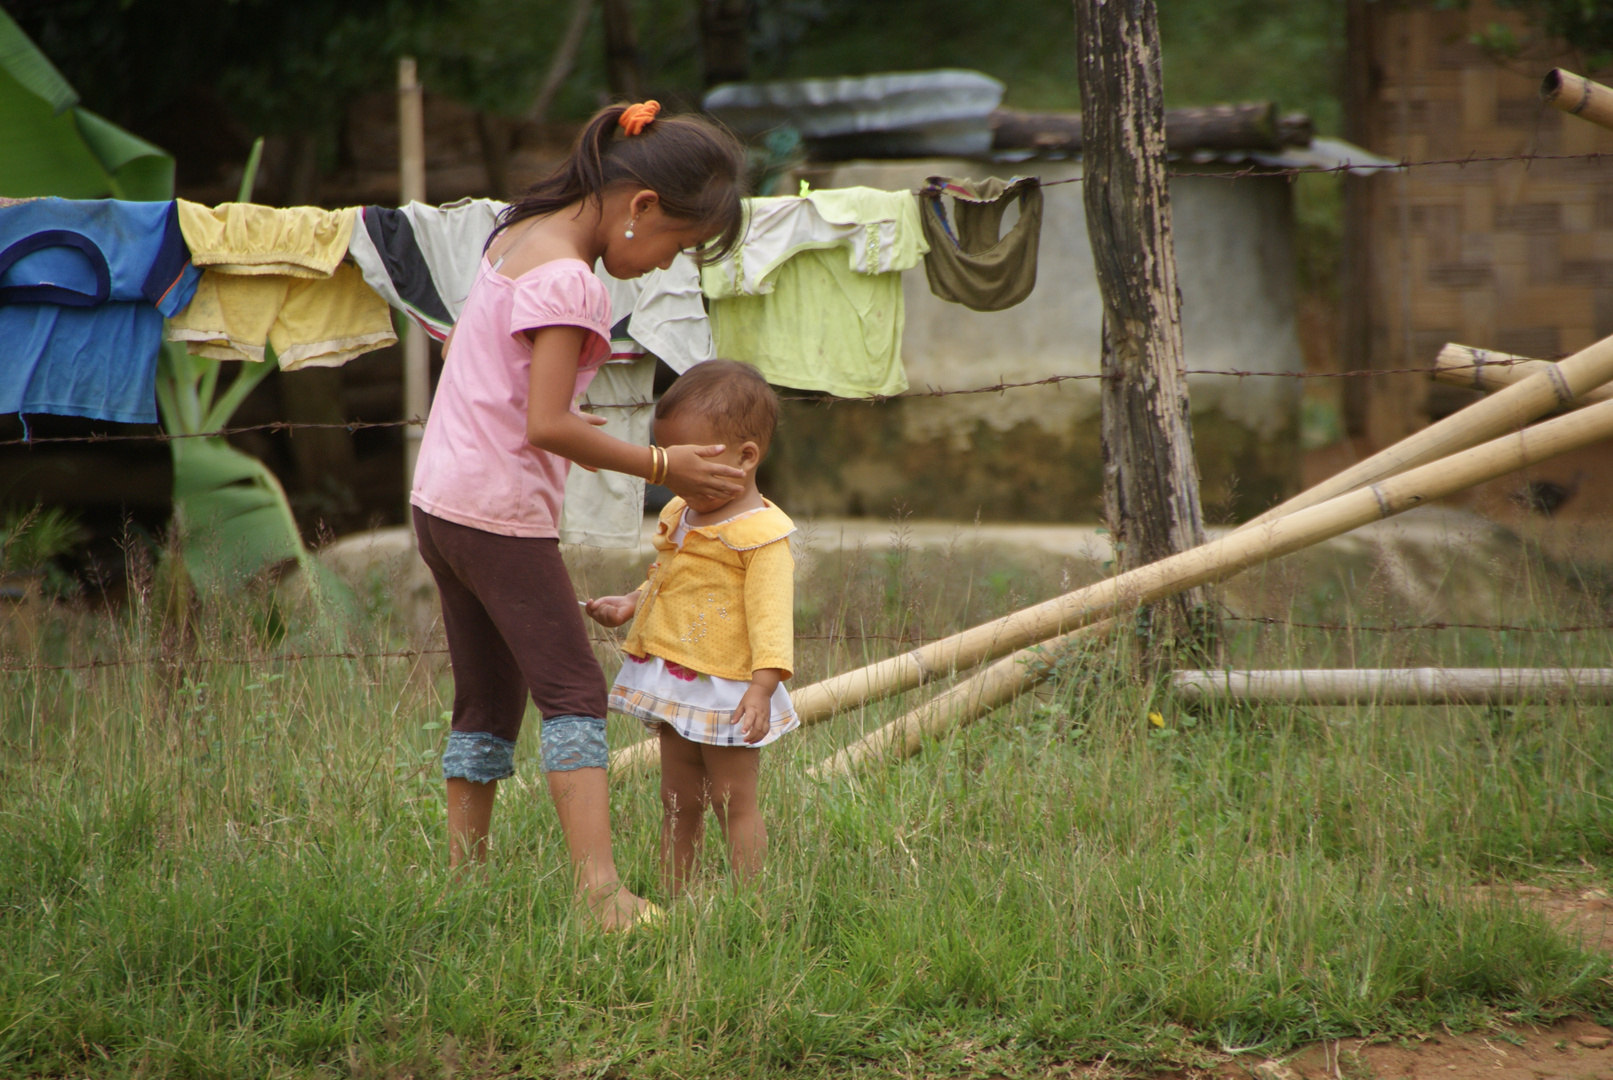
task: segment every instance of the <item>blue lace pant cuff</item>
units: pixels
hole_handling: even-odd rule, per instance
[[[564,715],[544,718],[541,729],[542,766],[545,772],[568,771],[584,768],[607,768],[609,761],[604,719],[575,715]]]
[[[485,783],[505,779],[514,774],[513,764],[515,743],[484,732],[450,731],[442,759],[442,771],[445,779],[459,778],[479,783]]]

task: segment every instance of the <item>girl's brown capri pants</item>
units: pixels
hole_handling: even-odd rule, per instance
[[[487,783],[513,775],[513,754],[529,694],[542,715],[541,744],[545,772],[609,765],[605,738],[606,686],[556,539],[509,537],[446,521],[414,507],[413,516],[419,550],[439,589],[454,683],[452,728],[443,758],[443,776]]]

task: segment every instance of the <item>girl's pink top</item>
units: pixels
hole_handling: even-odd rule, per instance
[[[572,410],[610,351],[611,304],[605,286],[582,260],[562,259],[544,263],[513,279],[497,273],[485,258],[456,325],[450,350],[432,403],[417,462],[411,502],[433,516],[497,534],[520,537],[557,537],[569,460],[532,446],[526,439],[532,345],[527,333],[548,326],[579,326],[590,332],[578,361]]]

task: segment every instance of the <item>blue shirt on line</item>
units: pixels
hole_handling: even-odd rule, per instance
[[[164,318],[188,305],[200,277],[182,237],[174,203],[47,198],[0,208],[0,413],[54,413],[133,423],[156,422],[155,372]]]

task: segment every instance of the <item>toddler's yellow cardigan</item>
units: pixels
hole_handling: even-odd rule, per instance
[[[764,508],[733,521],[711,526],[689,526],[681,550],[670,541],[686,503],[675,497],[662,511],[653,543],[659,555],[650,572],[623,650],[636,657],[656,656],[702,673],[728,679],[749,681],[756,669],[777,668],[793,674],[793,562],[787,538],[796,529],[788,515],[764,498]]]

